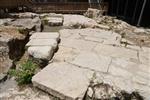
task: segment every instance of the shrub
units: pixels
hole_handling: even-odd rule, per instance
[[[20,65],[18,69],[13,69],[9,71],[9,74],[12,76],[14,76],[19,85],[26,84],[32,83],[31,82],[32,77],[35,73],[35,71],[37,67],[37,65],[30,60],[27,61],[21,64],[21,67]]]

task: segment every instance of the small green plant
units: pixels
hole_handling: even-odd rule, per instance
[[[18,28],[18,32],[21,34],[28,34],[29,30],[28,32],[28,29]]]
[[[19,85],[26,84],[32,83],[31,82],[32,77],[35,73],[35,71],[37,67],[37,65],[30,60],[27,61],[21,64],[21,67],[20,65],[18,69],[13,69],[9,71],[9,74],[12,76],[14,76]]]

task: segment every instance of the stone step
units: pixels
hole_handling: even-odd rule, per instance
[[[52,46],[55,50],[57,46],[57,41],[54,39],[33,39],[29,41],[26,45],[26,47],[35,46]]]
[[[60,36],[58,32],[37,32],[33,34],[30,38],[30,40],[33,39],[54,39],[58,41],[59,41]]]
[[[32,81],[34,85],[35,86],[49,93],[54,96],[59,98],[63,100],[75,100],[79,99],[82,100],[88,87],[90,82],[89,82],[93,75],[93,72],[89,70],[80,68],[75,66],[71,64],[65,63],[60,63],[56,62],[58,63],[53,63],[47,66],[40,72],[34,76],[33,75]]]
[[[52,58],[54,51],[52,47],[53,46],[32,46],[28,48],[28,54],[33,57],[38,59],[42,59],[49,60]]]

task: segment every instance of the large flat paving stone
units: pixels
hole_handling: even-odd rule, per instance
[[[52,95],[53,95],[60,98],[60,99],[67,100],[77,100],[79,98],[83,99],[83,95],[84,96],[89,84],[89,82],[92,77],[93,72],[89,70],[83,69],[80,68],[70,64],[66,63],[53,63],[45,67],[42,71],[35,75],[32,79],[33,84],[39,88],[45,91],[46,91]]]
[[[85,50],[89,51],[93,49],[97,44],[96,42],[88,41],[87,41],[80,39],[62,39],[61,43],[59,44],[62,46],[70,47],[78,50]]]
[[[61,62],[65,61],[63,62],[68,61],[66,62],[71,61],[73,60],[71,59],[73,59],[77,56],[78,52],[78,51],[75,50],[75,49],[67,47],[61,46],[59,46],[59,48],[58,52],[55,53],[54,58],[55,61],[63,61]]]
[[[29,55],[35,57],[33,58],[42,59],[50,60],[52,57],[54,52],[52,46],[32,46],[28,48],[28,53]]]
[[[86,52],[82,52],[76,57],[74,59],[71,63],[77,65],[81,67],[90,69],[96,71],[107,72],[109,65],[111,62],[111,58],[109,57],[98,55],[92,52],[88,52],[84,51]]]
[[[58,41],[60,37],[59,33],[57,32],[37,32],[33,34],[30,38],[31,39],[54,39]]]
[[[129,79],[140,84],[144,84],[150,86],[149,79],[150,81],[150,67],[143,64],[132,62],[117,58],[118,59],[113,59],[111,64],[110,65],[109,70],[108,72],[113,75],[115,76],[122,77],[126,79]]]
[[[60,32],[61,38],[76,39],[80,39],[88,41],[98,42],[100,43],[112,45],[119,45],[117,46],[121,45],[120,43],[121,39],[121,35],[120,35],[116,33],[111,31],[107,31],[99,29],[96,29],[86,28],[84,29],[66,29],[60,30]]]
[[[57,46],[57,41],[54,39],[33,39],[29,41],[26,45],[27,47],[34,46],[51,46],[55,49]]]
[[[95,52],[97,52],[97,54],[102,55],[108,56],[112,57],[125,59],[128,60],[134,60],[138,61],[138,52],[134,50],[128,49],[122,47],[118,47],[109,45],[98,44],[100,45],[97,45],[94,49]]]

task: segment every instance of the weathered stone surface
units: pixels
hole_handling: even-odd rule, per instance
[[[144,51],[139,51],[139,58],[141,63],[145,64],[150,66],[150,49],[149,48],[145,48]]]
[[[57,41],[53,39],[33,39],[29,41],[26,45],[27,47],[32,46],[51,46],[55,49],[57,46]]]
[[[31,25],[32,24],[36,26],[34,26],[35,28],[36,33],[37,32],[41,32],[42,30],[42,23],[40,18],[39,17],[35,17],[32,21]]]
[[[94,50],[98,53],[97,54],[108,56],[119,58],[122,58],[128,60],[133,60],[133,59],[138,61],[137,51],[132,50],[120,47],[105,45],[100,44],[96,46]]]
[[[48,22],[48,25],[51,26],[59,26],[63,25],[63,18],[59,17],[61,18],[57,17],[49,17],[47,18]]]
[[[90,70],[81,69],[77,67],[70,64],[64,63],[54,63],[49,65],[40,72],[33,77],[32,80],[33,84],[39,88],[50,93],[50,94],[60,98],[61,99],[70,100],[74,100],[79,99],[77,98],[83,99],[83,95],[84,96],[89,84],[89,81],[93,73],[94,72],[88,71]]]
[[[25,43],[26,39],[25,41],[26,36],[22,34],[20,34],[16,28],[8,26],[7,27],[3,26],[4,27],[0,27],[0,81],[1,81],[5,78],[6,78],[8,72],[11,68],[12,66],[13,68],[13,62],[14,58],[15,60],[19,60],[17,59],[20,58],[21,54],[22,55]]]
[[[51,17],[56,17],[63,18],[63,15],[62,14],[50,13],[43,13],[39,15],[41,19],[42,18]]]
[[[26,87],[20,90],[20,88],[15,85],[17,85],[13,80],[9,81],[11,80],[8,81],[4,83],[6,84],[0,84],[2,86],[6,85],[4,86],[6,86],[4,90],[2,92],[0,89],[0,100],[53,100],[57,98],[55,98],[50,96],[46,93],[42,91],[41,91],[38,89],[30,86],[26,86]],[[12,86],[13,83],[13,88]]]
[[[93,49],[96,45],[97,43],[91,41],[87,41],[79,39],[63,39],[60,44],[60,45],[73,48],[79,50],[85,50],[89,51]]]
[[[9,13],[9,16],[13,18],[34,18],[40,16],[38,14],[29,12],[26,12],[22,13]]]
[[[136,33],[145,33],[147,31],[142,28],[135,28],[134,31]]]
[[[32,29],[36,26],[33,24],[32,23],[32,19],[28,18],[23,18],[25,19],[17,19],[13,21],[10,23],[9,24],[16,27],[23,27],[28,29]]]
[[[7,24],[9,24],[16,27],[21,27],[31,30],[37,31],[41,31],[41,21],[39,17],[35,17],[34,19],[28,18],[23,18],[14,20],[9,23]]]
[[[104,42],[104,40],[100,38],[94,37],[86,37],[83,39],[90,41],[102,43]]]
[[[0,25],[6,25],[12,21],[14,19],[6,18],[4,19],[0,19]]]
[[[37,32],[33,34],[30,38],[31,39],[54,39],[58,41],[60,36],[59,37],[59,33],[55,32]]]
[[[69,63],[71,63],[81,67],[97,71],[106,72],[107,72],[107,71],[109,67],[110,62],[111,64],[111,58],[109,57],[107,57],[95,54],[96,53],[83,51],[78,55],[77,54],[77,58],[76,56],[73,61]]]
[[[149,69],[150,69],[150,67],[139,63],[140,64],[132,62],[123,60],[118,58],[119,59],[113,59],[111,65],[110,63],[109,71],[112,75],[122,77],[126,79],[130,79],[135,82],[142,84],[144,84],[150,86],[149,82],[150,78],[150,70],[146,70]]]
[[[87,41],[99,42],[104,44],[117,45],[117,46],[120,45],[121,37],[120,35],[114,32],[102,30],[100,29],[95,29],[87,28],[85,29],[66,29],[60,30],[60,34],[62,38],[77,39],[83,39]]]
[[[108,26],[99,24],[94,27],[96,27],[102,29],[109,30],[111,28]]]
[[[79,52],[74,49],[69,47],[59,46],[59,48],[58,52],[55,53],[54,58],[55,61],[61,61],[62,62],[71,61],[76,57]]]
[[[103,77],[104,84],[105,83],[106,83],[118,89],[119,90],[124,90],[128,93],[132,93],[134,91],[138,92],[140,95],[144,97],[144,100],[149,100],[150,98],[149,93],[150,95],[150,87],[146,85],[140,84],[135,82],[130,79],[125,79],[125,78],[112,75],[108,74],[102,74],[101,72],[101,77]]]
[[[7,73],[9,70],[13,65],[13,61],[9,59],[9,53],[8,55],[9,51],[8,47],[6,47],[0,46],[0,82],[6,77]]]
[[[104,100],[102,99],[106,100],[110,100],[116,97],[116,98],[119,97],[119,93],[120,91],[115,90],[113,87],[108,84],[103,83],[99,83],[99,84],[94,85],[96,86],[90,86],[92,87],[88,88],[87,94],[86,98],[87,96],[86,100],[93,100],[91,99],[98,100]]]
[[[52,46],[32,46],[28,48],[28,51],[29,55],[35,57],[33,58],[43,59],[50,60],[52,57],[54,51],[53,50]]]
[[[97,25],[96,21],[95,21],[92,19],[85,17],[81,15],[64,15],[64,21],[63,25],[67,27],[81,28],[94,27],[96,26],[94,25]]]
[[[83,15],[90,18],[96,18],[102,16],[104,11],[98,10],[99,9],[88,8],[87,12]]]

